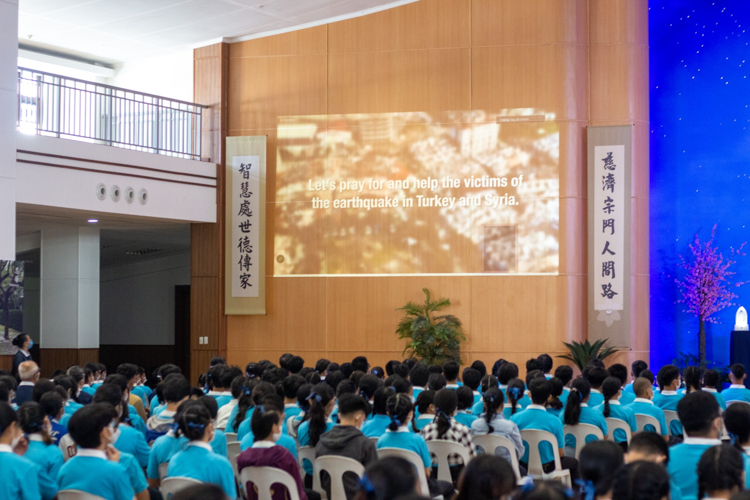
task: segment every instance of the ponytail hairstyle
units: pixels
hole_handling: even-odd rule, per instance
[[[517,405],[519,400],[523,398],[525,389],[524,382],[517,378],[513,378],[508,382],[506,392],[507,398],[511,405],[511,416],[517,412]]]
[[[334,393],[332,387],[324,382],[314,386],[308,398],[310,410],[305,416],[305,420],[309,421],[309,426],[308,430],[310,441],[312,446],[316,446],[322,434],[326,432],[327,426],[327,416],[325,412],[326,407],[334,398]]]
[[[502,391],[498,388],[493,387],[484,392],[483,399],[485,410],[485,420],[488,427],[488,434],[493,434],[494,429],[491,423],[497,413],[502,410],[504,403],[504,397]]]
[[[281,422],[283,410],[283,403],[281,410],[279,407],[280,396],[272,396],[264,399],[260,404],[256,406],[251,418],[251,428],[255,441],[259,441],[264,440],[269,437],[273,431],[273,427]]]
[[[686,394],[696,391],[701,391],[701,372],[699,367],[693,366],[689,366],[684,369],[682,377],[685,384],[686,390]]]
[[[314,385],[307,383],[299,387],[297,393],[297,403],[303,413],[303,418],[308,412],[309,414],[310,407],[308,399]]]
[[[375,391],[373,399],[373,415],[387,415],[387,402],[390,397],[394,395],[393,389],[388,387],[381,387]]]
[[[577,425],[579,422],[581,410],[581,404],[589,397],[591,389],[591,384],[584,378],[580,377],[572,382],[570,394],[565,406],[564,417],[564,425]]]
[[[710,448],[704,452],[697,466],[699,495],[699,499],[712,495],[715,491],[728,490],[733,493],[744,489],[745,482],[743,477],[744,467],[743,453],[730,444],[721,444]]]
[[[176,437],[184,436],[190,441],[202,440],[210,423],[211,425],[211,418],[208,409],[202,403],[197,403],[184,408],[180,414],[175,416],[175,423],[177,424]]]
[[[458,400],[455,390],[449,389],[442,389],[436,392],[434,403],[436,411],[436,417],[434,421],[437,425],[437,430],[438,432],[437,439],[442,439],[446,433],[452,426],[452,420],[451,415],[456,411]]]
[[[490,388],[499,386],[498,380],[495,376],[491,375],[486,375],[481,379],[480,386],[480,391],[482,394]]]
[[[562,394],[564,389],[564,384],[562,380],[556,377],[552,377],[554,378],[549,379],[550,394],[550,398],[548,401],[546,406],[555,410],[561,410],[564,406],[562,402],[559,398]]]
[[[670,479],[665,467],[661,464],[647,461],[636,461],[621,467],[619,471],[615,473],[612,500],[659,500],[670,495]]]
[[[601,391],[604,399],[603,412],[604,417],[607,418],[610,416],[610,400],[617,395],[617,394],[621,389],[621,382],[618,378],[610,376],[606,378],[603,382],[601,386]]]
[[[232,425],[235,430],[239,429],[240,424],[244,421],[248,410],[253,407],[252,396],[252,392],[254,388],[258,383],[258,378],[249,379],[249,377],[242,385],[242,387],[238,401],[237,406],[238,411]]]
[[[418,395],[414,406],[420,415],[428,414],[430,405],[434,405],[434,400],[436,392],[429,390],[424,390]],[[416,418],[412,418],[412,428],[416,434],[420,432],[417,428],[416,423]]]
[[[44,421],[46,417],[45,413],[42,407],[39,403],[29,401],[21,405],[17,412],[18,424],[26,435],[35,434],[41,434],[44,444],[49,445],[54,443],[47,430],[44,425]]]
[[[387,412],[391,419],[388,429],[392,431],[397,431],[407,421],[409,414],[414,410],[409,396],[402,393],[396,393],[387,400],[386,408]],[[421,395],[429,391],[425,391],[420,394]]]

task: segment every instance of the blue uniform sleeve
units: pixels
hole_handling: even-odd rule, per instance
[[[214,452],[222,456],[227,457],[228,455],[227,443],[227,439],[225,433],[217,429],[213,440],[210,444]]]
[[[57,478],[52,476],[39,464],[35,464],[38,475],[38,487],[42,500],[53,500],[57,494],[58,489]]]
[[[556,425],[554,431],[555,437],[557,438],[558,442],[558,448],[564,448],[565,446],[565,442],[563,426],[562,422],[560,422],[559,425]],[[561,416],[562,418],[562,413]]]
[[[159,479],[158,468],[159,465],[158,460],[158,454],[155,452],[158,450],[157,443],[155,442],[151,451],[148,462],[147,471],[147,475],[148,479]]]
[[[233,500],[237,498],[237,493],[236,486],[233,469],[229,462],[227,460],[220,469],[221,475],[221,480],[220,485],[229,499]]]
[[[49,455],[50,461],[49,473],[53,480],[57,483],[60,471],[64,463],[64,458],[61,450],[56,446],[48,446],[45,452]]]
[[[432,466],[432,459],[426,444],[425,440],[420,436],[415,435],[414,438],[417,445],[419,451],[419,455],[420,455],[423,461],[425,468],[428,468]]]
[[[117,464],[120,470],[118,474],[113,474],[111,478],[113,482],[113,491],[115,500],[132,500],[134,495],[133,489],[131,485],[129,475],[127,470],[122,463]]]
[[[663,411],[659,411],[661,412],[658,412],[657,420],[659,421],[661,432],[659,433],[663,436],[668,436],[669,432],[669,429],[667,425],[665,415]]]
[[[139,432],[140,433],[134,434],[135,444],[134,455],[138,462],[141,468],[147,467],[149,462],[150,449],[147,443],[143,434]]]
[[[294,439],[289,436],[282,435],[277,444],[281,445],[289,451],[294,456],[295,460],[298,458],[297,451],[296,443]]]
[[[250,431],[250,420],[247,419],[241,423],[237,430],[237,438],[240,442]]]
[[[123,453],[120,461],[121,465],[126,468],[132,490],[136,495],[147,489],[148,484],[142,471],[135,457],[129,454]]]
[[[631,433],[633,433],[637,432],[637,422],[635,418],[635,414],[632,410],[628,409],[629,411],[627,412],[628,416],[627,420],[629,424],[631,429]]]

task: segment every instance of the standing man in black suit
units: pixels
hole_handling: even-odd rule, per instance
[[[33,361],[24,361],[19,366],[18,371],[18,375],[21,381],[16,390],[16,394],[15,403],[19,406],[28,401],[32,401],[33,388],[40,377],[40,370],[37,364]]]

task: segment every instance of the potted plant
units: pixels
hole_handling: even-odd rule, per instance
[[[618,349],[613,347],[602,348],[609,339],[597,340],[592,344],[587,340],[582,343],[574,341],[571,343],[562,342],[569,349],[569,354],[556,357],[572,361],[581,371],[592,359],[598,359],[602,360],[618,351]]]

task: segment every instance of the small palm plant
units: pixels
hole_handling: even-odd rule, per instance
[[[432,300],[429,290],[424,287],[423,291],[426,297],[424,304],[409,302],[403,307],[396,310],[405,310],[405,315],[400,322],[396,331],[400,339],[409,339],[402,354],[420,359],[429,365],[436,364],[441,364],[448,361],[456,361],[460,363],[460,343],[466,339],[459,319],[452,315],[443,315],[435,316],[434,313],[441,310],[450,305],[450,300],[442,298],[437,300]]]
[[[587,339],[583,344],[575,341],[571,343],[562,342],[568,349],[570,353],[566,355],[557,356],[557,357],[571,361],[581,370],[593,359],[598,359],[602,360],[618,351],[618,349],[613,347],[609,347],[602,349],[604,345],[609,339],[598,340],[591,344]]]

